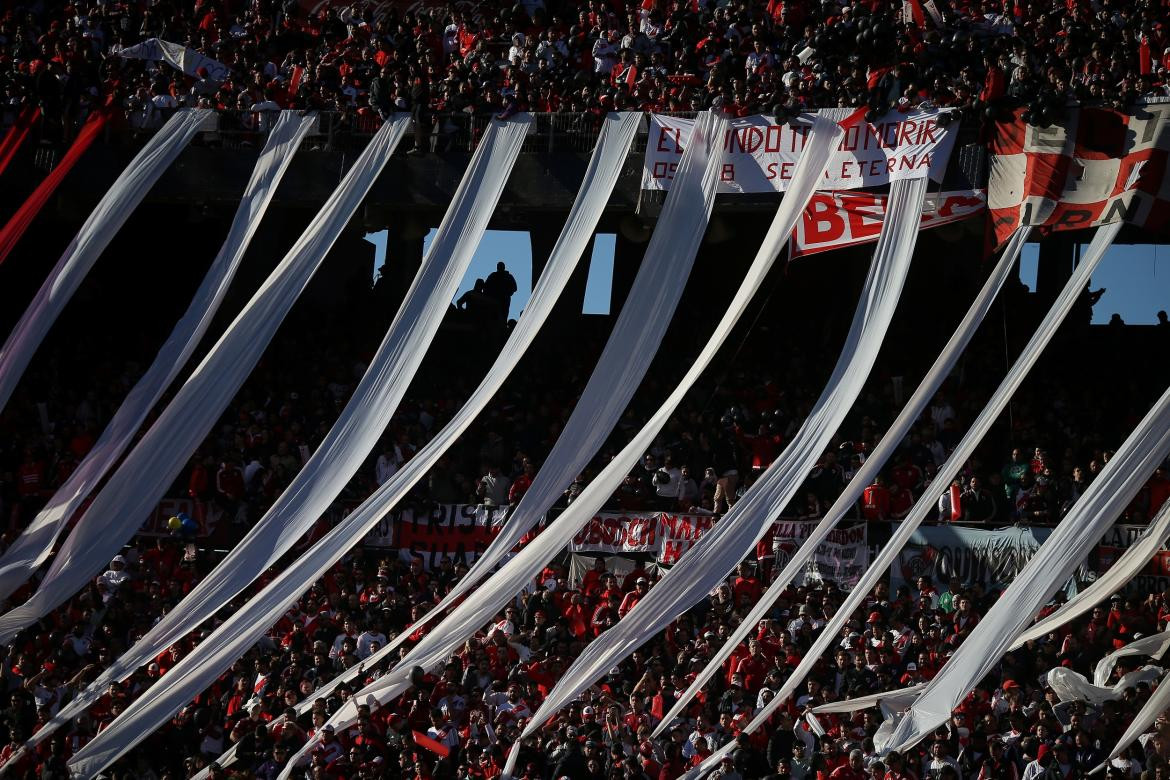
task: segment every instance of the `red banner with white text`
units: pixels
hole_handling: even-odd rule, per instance
[[[886,208],[886,196],[872,193],[854,192],[815,193],[790,239],[790,259],[839,248],[877,242]],[[921,230],[958,222],[984,212],[986,208],[986,190],[968,190],[942,192],[928,196],[923,208]]]

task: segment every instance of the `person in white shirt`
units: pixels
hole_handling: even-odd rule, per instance
[[[380,647],[385,646],[387,639],[386,635],[375,627],[362,632],[357,638],[355,653],[359,659],[364,660],[370,656],[374,652],[373,645]]]
[[[384,447],[382,454],[377,459],[375,467],[377,484],[380,486],[384,484],[398,471],[404,461],[400,448],[396,444],[390,443]]]
[[[957,780],[963,780],[958,762],[948,756],[948,748],[945,741],[938,740],[931,744],[930,753],[923,761],[922,779],[940,777],[943,768],[949,767],[954,770]]]
[[[111,592],[116,590],[130,578],[130,574],[125,570],[125,559],[122,555],[118,555],[113,558],[110,565],[110,569],[99,576],[98,581],[106,586]]]
[[[351,640],[356,644],[357,631],[355,625],[351,619],[346,619],[343,623],[343,633],[337,635],[329,652],[329,658],[334,659],[340,657],[343,645],[346,640]]]

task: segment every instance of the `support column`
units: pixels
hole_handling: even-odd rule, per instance
[[[1076,256],[1076,243],[1066,234],[1056,233],[1048,236],[1040,243],[1037,272],[1036,293],[1039,303],[1045,307],[1049,306],[1054,301],[1067,282],[1073,272]]]
[[[380,308],[387,311],[390,318],[397,311],[422,263],[423,253],[423,239],[430,228],[416,216],[402,216],[394,219],[387,227],[387,238],[385,264],[381,267],[379,280],[375,288],[375,300]]]
[[[547,327],[559,328],[572,325],[581,317],[593,246],[593,239],[591,238],[550,315]],[[552,219],[550,226],[530,229],[530,238],[532,257],[532,283],[534,288],[545,269],[556,241],[560,234],[561,223]]]

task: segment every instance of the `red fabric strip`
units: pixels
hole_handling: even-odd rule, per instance
[[[3,263],[23,234],[65,177],[98,136],[109,120],[109,113],[103,109],[90,114],[78,135],[69,149],[56,166],[44,179],[0,232],[0,263]]]
[[[27,106],[22,109],[13,125],[0,142],[0,173],[1,175],[13,158],[27,136],[33,125],[40,116],[40,107]]]

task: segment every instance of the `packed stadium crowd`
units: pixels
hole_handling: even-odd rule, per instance
[[[518,777],[672,779],[731,739],[741,742],[719,777],[856,780],[1079,777],[1097,765],[1151,691],[1143,684],[1104,704],[1059,705],[1040,676],[1062,665],[1087,674],[1099,657],[1131,640],[1166,628],[1170,594],[1127,593],[1006,659],[931,740],[905,755],[877,758],[871,739],[882,718],[875,708],[849,716],[821,716],[822,736],[802,718],[811,705],[912,685],[933,676],[997,596],[980,582],[922,580],[891,592],[880,584],[800,691],[763,730],[739,733],[785,679],[845,595],[832,581],[789,587],[760,626],[661,739],[649,736],[661,717],[775,575],[768,556],[753,554],[712,594],[648,642],[522,747]],[[371,667],[298,718],[280,718],[343,670],[358,665],[418,618],[468,571],[465,563],[447,558],[431,569],[397,551],[358,545],[231,669],[106,774],[118,778],[186,777],[210,765],[212,776],[272,778],[309,735],[323,739],[297,777],[493,778],[524,723],[584,645],[614,624],[653,586],[659,572],[650,562],[611,573],[604,555],[578,580],[560,557],[440,669],[415,672],[414,686],[397,701],[362,712],[357,725],[331,734],[321,729],[328,714],[388,666]],[[961,514],[953,515],[949,487],[932,484],[933,474],[997,381],[1003,359],[993,339],[973,345],[963,376],[936,396],[897,456],[852,513],[876,527],[902,516],[916,496],[938,502],[933,519],[989,525],[1055,523],[1092,480],[1149,399],[1137,382],[1120,386],[1113,371],[1087,372],[1074,358],[1085,353],[1075,326],[1052,360],[1016,397],[1008,425],[967,465],[960,479]],[[196,646],[212,624],[183,639],[102,697],[92,708],[31,753],[18,754],[22,742],[208,574],[218,555],[181,526],[169,536],[139,536],[82,592],[8,645],[0,689],[0,755],[17,777],[62,777],[64,762]],[[753,333],[720,383],[686,403],[609,502],[612,509],[723,514],[791,439],[833,356],[797,342],[785,348],[790,363],[776,364],[770,338]],[[173,489],[218,509],[222,523],[242,532],[280,492],[330,425],[357,380],[365,347],[325,331],[294,342],[296,360],[274,353],[241,392]],[[600,345],[567,352],[555,345],[533,357],[539,371],[523,371],[408,500],[418,506],[450,502],[506,505],[518,501],[571,409],[564,378],[586,376]],[[107,365],[98,383],[47,383],[33,374],[38,394],[17,396],[17,410],[4,416],[2,501],[10,540],[92,444],[98,426],[126,389]],[[878,375],[784,516],[818,519],[899,409],[912,378]],[[438,431],[460,402],[458,385],[426,382],[404,402],[380,446],[338,502],[360,500]],[[1157,778],[1170,758],[1170,735],[1160,732],[1110,767],[1110,778]],[[1170,483],[1160,471],[1127,510],[1124,521],[1142,525],[1170,493]],[[613,439],[620,444],[632,421],[648,416],[656,399],[639,396]],[[615,451],[609,444],[560,502],[568,504]],[[84,337],[60,356],[63,363],[94,350]],[[211,762],[234,744],[237,760],[224,768]],[[53,425],[47,433],[33,399],[41,398]],[[1129,657],[1117,666],[1116,677],[1142,664]],[[416,628],[403,653],[432,627]],[[1107,391],[1114,403],[1106,410],[1094,401]]]
[[[43,110],[48,139],[67,134],[91,111],[107,102],[124,109],[133,127],[154,128],[177,106],[206,106],[245,113],[295,107],[338,112],[345,122],[373,124],[393,111],[411,111],[422,127],[454,133],[451,117],[521,110],[599,115],[608,110],[690,111],[716,107],[734,115],[778,113],[828,106],[869,106],[877,112],[926,105],[963,107],[973,119],[993,119],[1007,104],[1027,104],[1039,121],[1056,117],[1070,98],[1122,106],[1140,97],[1166,96],[1170,35],[1161,3],[1108,0],[1043,0],[930,2],[774,0],[766,2],[549,2],[402,3],[361,0],[353,3],[213,2],[185,3],[45,3],[9,5],[0,22],[0,85],[6,124],[24,103]],[[182,72],[158,61],[122,58],[119,52],[152,37],[190,48],[223,65]]]

